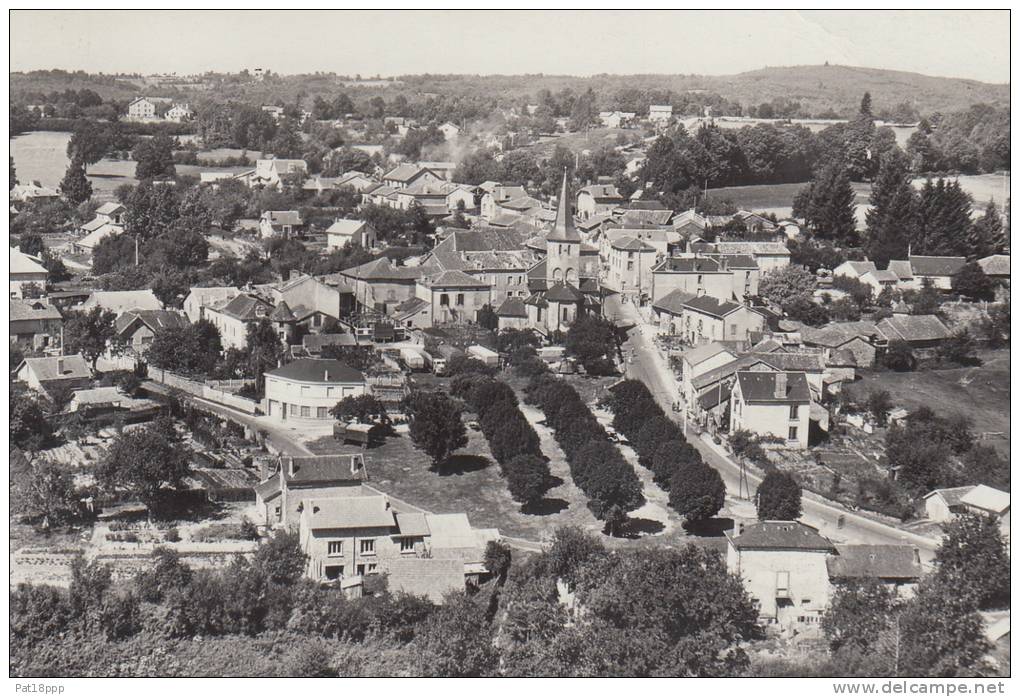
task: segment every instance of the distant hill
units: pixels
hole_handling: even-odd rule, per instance
[[[270,82],[241,84],[236,76],[206,75],[215,87],[201,96],[216,100],[237,99],[253,103],[291,103],[301,94],[310,102],[315,95],[331,96],[344,91],[360,102],[378,94],[389,100],[401,93],[412,99],[425,99],[430,96],[479,97],[506,104],[519,104],[524,98],[535,99],[544,88],[555,94],[570,88],[575,94],[593,88],[600,108],[625,110],[638,104],[656,103],[669,91],[676,95],[706,93],[718,95],[728,103],[747,107],[778,99],[800,102],[802,116],[814,116],[830,110],[847,117],[856,112],[864,91],[870,92],[876,114],[905,102],[922,114],[959,111],[979,102],[1009,107],[1009,85],[984,83],[965,79],[934,77],[916,73],[835,65],[772,67],[728,76],[689,75],[596,75],[588,77],[539,74],[517,75],[398,75],[399,82],[386,85],[344,86],[340,77],[326,73],[276,76]],[[143,86],[141,79],[52,70],[10,74],[11,99],[29,103],[33,94],[88,88],[108,99],[126,100],[140,94],[177,94]]]
[[[908,72],[834,65],[815,66],[771,67],[730,76],[709,76],[701,78],[704,87],[743,104],[757,104],[781,96],[800,102],[815,112],[829,108],[841,113],[857,107],[864,92],[870,91],[875,108],[889,108],[906,101],[923,114],[939,111],[944,113],[966,109],[972,104],[983,103],[1005,106],[1009,105],[1009,85],[985,83],[966,79],[935,77]]]

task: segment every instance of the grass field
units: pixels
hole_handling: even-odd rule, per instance
[[[854,396],[865,398],[873,390],[887,389],[895,406],[911,410],[927,405],[940,415],[961,415],[972,419],[974,433],[1003,433],[1004,437],[990,437],[984,442],[995,447],[1003,456],[1010,457],[1010,359],[1008,349],[980,353],[983,364],[977,367],[942,370],[924,370],[906,373],[862,371],[861,379],[848,388]]]

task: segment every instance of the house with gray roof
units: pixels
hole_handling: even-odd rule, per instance
[[[895,314],[883,319],[876,324],[876,329],[880,337],[886,341],[905,341],[914,349],[929,349],[933,348],[952,335],[943,322],[936,315],[915,315]]]
[[[810,420],[811,391],[805,373],[787,372],[738,371],[730,396],[730,433],[745,430],[757,435],[778,437],[788,448],[807,449]]]
[[[25,358],[13,371],[16,380],[25,384],[31,389],[46,394],[50,394],[59,389],[82,389],[90,386],[92,377],[90,366],[81,354],[66,356],[36,357]]]

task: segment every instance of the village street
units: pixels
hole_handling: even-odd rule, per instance
[[[930,563],[938,544],[935,540],[912,533],[848,510],[811,492],[804,491],[802,521],[817,528],[821,534],[838,543],[865,544],[909,544],[918,547],[922,561]],[[606,316],[621,325],[632,326],[623,347],[625,356],[634,357],[626,365],[626,376],[644,382],[668,415],[679,420],[672,407],[679,398],[679,387],[664,357],[653,341],[655,328],[646,322],[632,303],[621,303],[618,294],[606,297]],[[742,503],[739,490],[740,468],[725,452],[722,447],[688,430],[686,436],[689,442],[700,451],[705,461],[719,472],[727,488],[727,503],[731,508]],[[752,494],[762,480],[755,473],[747,472],[747,481]]]

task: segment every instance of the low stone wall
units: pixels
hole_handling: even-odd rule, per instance
[[[209,401],[236,409],[245,413],[253,415],[257,414],[260,404],[254,400],[239,396],[211,385],[196,381],[159,368],[149,368],[148,377],[155,381]]]

